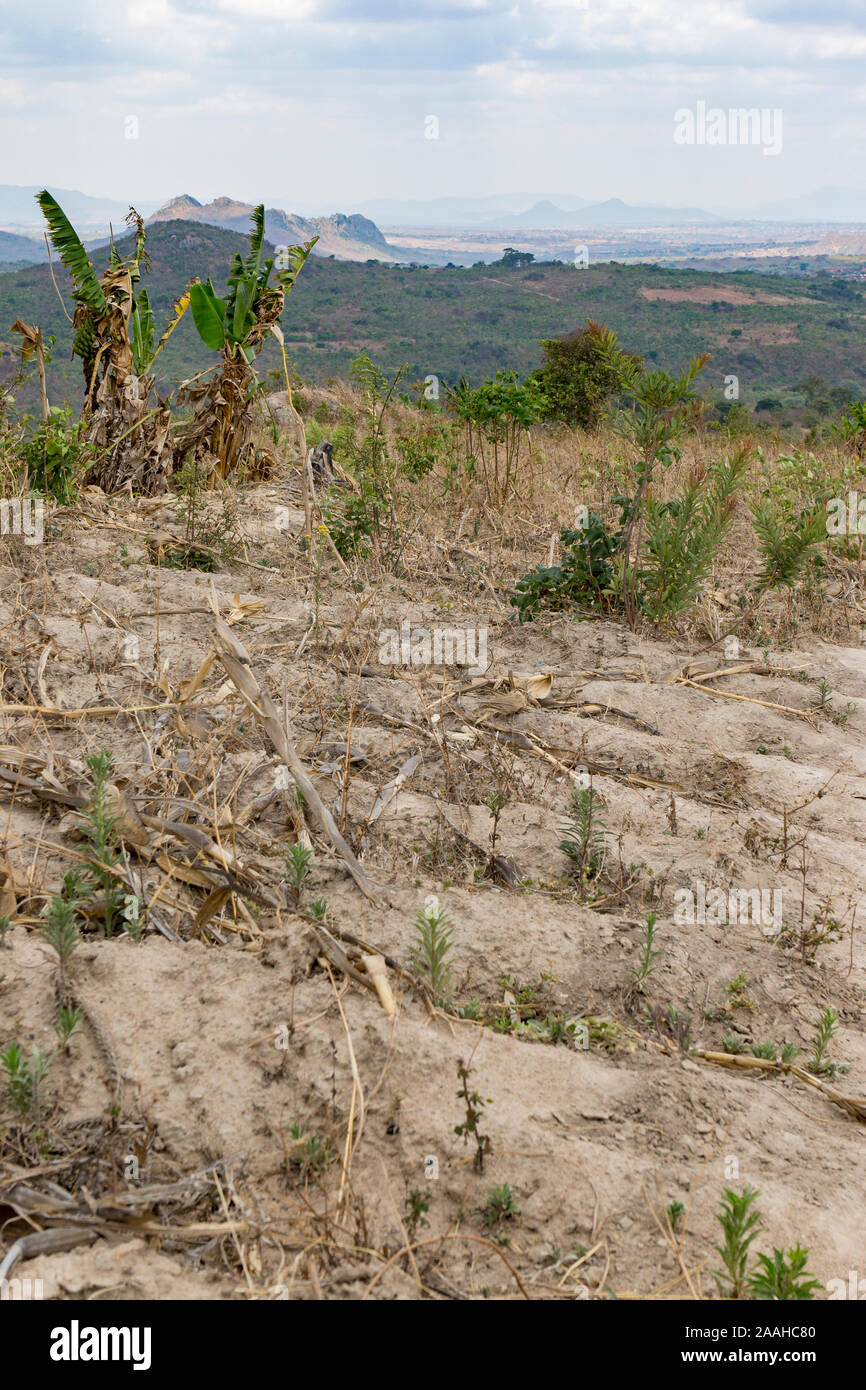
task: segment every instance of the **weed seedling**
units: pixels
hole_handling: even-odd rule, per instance
[[[287,884],[296,906],[300,904],[303,887],[309,873],[309,866],[314,851],[299,844],[293,844],[284,856],[285,870],[283,877]]]
[[[806,1267],[808,1261],[809,1251],[798,1244],[786,1252],[774,1248],[772,1257],[765,1254],[758,1254],[759,1269],[750,1276],[748,1283],[750,1292],[755,1299],[769,1301],[813,1300],[815,1290],[824,1287],[818,1280],[812,1277]]]
[[[605,824],[596,806],[597,797],[591,785],[573,790],[571,805],[571,819],[560,831],[564,838],[560,842],[559,848],[567,856],[578,879],[581,891],[585,891],[588,885],[601,874],[604,865],[607,832]]]
[[[61,897],[54,897],[43,911],[45,922],[42,928],[42,936],[57,955],[61,976],[64,976],[71,956],[81,940],[77,923],[75,904]]]
[[[816,1026],[816,1034],[813,1044],[813,1055],[807,1063],[807,1069],[816,1075],[834,1075],[839,1072],[847,1070],[847,1064],[834,1063],[827,1055],[829,1045],[838,1028],[838,1012],[830,1008],[826,1008],[821,1015]]]
[[[520,1214],[520,1209],[516,1204],[509,1182],[498,1186],[494,1186],[488,1189],[487,1200],[482,1212],[483,1225],[489,1230],[500,1227],[504,1221],[516,1219]]]
[[[410,1190],[405,1201],[407,1231],[411,1242],[419,1227],[429,1226],[427,1215],[432,1197],[432,1191],[428,1185],[423,1193],[416,1189]]]
[[[674,1199],[666,1208],[666,1213],[672,1234],[676,1235],[685,1211],[684,1203]]]
[[[440,904],[433,902],[418,911],[414,923],[415,939],[410,951],[412,966],[419,978],[430,990],[435,1000],[447,1003],[453,991],[453,971],[448,958],[451,950],[451,941],[453,929],[446,911]]]
[[[761,1220],[759,1212],[750,1210],[758,1194],[757,1190],[747,1186],[741,1196],[728,1187],[725,1192],[716,1216],[722,1227],[724,1243],[715,1247],[722,1260],[726,1272],[716,1271],[713,1276],[723,1296],[735,1300],[743,1298],[746,1292],[746,1271],[750,1246],[757,1235]]]
[[[457,1093],[458,1098],[464,1102],[465,1114],[463,1122],[455,1126],[455,1134],[462,1135],[465,1145],[471,1137],[475,1145],[474,1167],[477,1172],[483,1172],[484,1158],[492,1152],[492,1145],[489,1137],[481,1134],[479,1127],[484,1106],[493,1102],[488,1098],[485,1102],[476,1089],[470,1092],[469,1087],[470,1070],[461,1059],[458,1063],[457,1071],[461,1086]]]
[[[291,1149],[286,1166],[298,1176],[305,1179],[311,1175],[317,1176],[324,1172],[334,1159],[328,1140],[324,1141],[305,1124],[299,1122],[288,1129],[291,1142]]]
[[[64,1050],[68,1056],[71,1052],[70,1044],[73,1036],[83,1019],[83,1013],[80,1008],[69,1005],[59,1007],[57,1020],[55,1027]]]
[[[24,1059],[23,1051],[19,1044],[13,1043],[5,1053],[0,1054],[0,1062],[6,1074],[8,1095],[13,1106],[21,1115],[29,1114],[38,1121],[44,1100],[44,1084],[51,1061],[51,1055],[43,1053],[35,1044],[29,1061]]]
[[[124,886],[118,877],[117,870],[122,861],[120,850],[120,816],[112,807],[110,799],[110,780],[113,767],[113,755],[105,750],[87,756],[86,762],[93,779],[93,791],[89,806],[85,813],[84,835],[90,843],[92,853],[89,868],[104,894],[104,927],[107,938],[113,934],[116,918],[121,914],[124,896]]]
[[[630,972],[631,982],[628,992],[630,999],[637,994],[644,994],[644,984],[654,971],[656,961],[660,952],[654,949],[654,944],[656,933],[657,913],[649,912],[647,916],[637,964]]]

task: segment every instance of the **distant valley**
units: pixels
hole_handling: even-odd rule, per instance
[[[475,382],[503,367],[524,374],[539,364],[539,339],[573,332],[591,316],[615,328],[625,346],[672,370],[704,350],[712,354],[704,382],[720,399],[724,376],[736,373],[746,405],[775,394],[783,403],[795,384],[816,372],[855,395],[866,395],[866,301],[857,284],[806,275],[782,280],[746,270],[730,275],[688,269],[602,263],[578,270],[570,263],[538,264],[518,271],[494,265],[424,269],[321,258],[311,259],[287,302],[282,321],[289,356],[303,376],[323,382],[332,376],[345,376],[353,359],[363,351],[389,372],[408,363],[410,383],[433,373],[449,383],[466,374]],[[245,248],[246,238],[202,221],[160,220],[150,224],[147,246],[153,264],[147,283],[159,326],[165,322],[172,304],[194,275],[223,284],[235,251]],[[45,264],[0,274],[0,374],[11,371],[11,324],[17,316],[58,337],[48,383],[53,402],[81,401],[80,364],[69,361],[69,327]],[[185,319],[160,358],[160,390],[214,362]],[[258,360],[261,374],[280,365],[274,344]],[[71,303],[63,267],[55,266],[57,279]],[[105,250],[93,254],[98,269],[105,263]]]

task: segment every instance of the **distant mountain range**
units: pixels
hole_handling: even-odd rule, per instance
[[[803,221],[811,223],[819,221],[837,223],[866,222],[866,191],[840,187],[824,187],[813,192],[764,205],[755,210],[741,212],[740,217],[750,220],[755,219],[779,221]]]
[[[277,206],[266,207],[266,236],[273,245],[300,243],[319,236],[314,255],[356,261],[442,263],[452,254],[459,260],[459,232],[484,233],[484,243],[522,232],[588,233],[685,227],[710,229],[733,223],[774,222],[789,229],[799,223],[866,226],[866,190],[826,186],[816,191],[749,209],[630,205],[618,197],[599,202],[564,193],[539,194],[523,193],[419,200],[373,199],[361,203],[359,212],[318,216],[286,212]],[[46,260],[41,213],[35,199],[39,186],[0,185],[0,265],[39,264]],[[135,198],[136,209],[151,223],[178,221],[196,222],[247,234],[253,205],[224,195],[204,203],[186,193],[161,204]],[[128,204],[54,186],[51,190],[90,250],[105,243],[111,225],[117,238],[124,233]],[[412,229],[437,231],[440,244],[419,236],[415,247]],[[380,228],[401,229],[400,245],[391,244]],[[455,231],[454,247],[442,244],[441,232]]]
[[[43,243],[32,238],[12,233],[0,231],[0,265],[22,262],[37,263],[47,260],[47,251]]]
[[[304,243],[314,236],[320,237],[313,254],[347,260],[364,260],[372,258],[387,261],[398,261],[402,254],[390,247],[376,224],[361,214],[335,214],[323,217],[306,218],[275,208],[267,208],[265,214],[265,236],[274,246]],[[181,195],[168,201],[146,220],[153,223],[181,220],[199,222],[246,234],[249,230],[253,206],[227,197],[219,197],[204,205],[189,195]]]
[[[498,226],[514,225],[515,216],[523,214],[536,203],[550,203],[564,212],[572,212],[591,205],[593,200],[564,194],[525,193],[475,197],[444,197],[426,200],[373,199],[360,203],[360,210],[380,224],[405,227],[451,227],[464,229],[485,227],[496,221]]]
[[[574,211],[566,211],[549,200],[538,202],[525,212],[510,217],[507,227],[544,229],[560,227],[573,229],[615,227],[644,228],[717,223],[721,221],[718,216],[698,208],[671,208],[647,206],[630,206],[620,199],[614,198],[601,203],[586,206]],[[501,226],[501,219],[490,221],[489,226]]]
[[[101,230],[112,223],[117,232],[123,227],[124,220],[129,211],[129,203],[84,194],[77,190],[62,189],[49,184],[48,189],[60,204],[77,229],[87,232],[97,228]],[[35,200],[36,196],[46,185],[21,186],[0,184],[0,226],[10,231],[26,230],[32,228],[41,230],[43,224],[41,212]],[[136,201],[137,210],[145,216],[158,205],[152,200]]]

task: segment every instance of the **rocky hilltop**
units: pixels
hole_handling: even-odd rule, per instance
[[[376,224],[359,213],[348,215],[337,213],[324,217],[309,219],[274,208],[268,208],[265,215],[266,238],[275,245],[302,243],[318,235],[314,254],[346,260],[364,260],[374,257],[380,260],[396,261],[401,258],[399,252],[390,246]],[[184,194],[169,200],[147,220],[152,223],[177,220],[196,221],[243,233],[248,232],[253,206],[223,195],[204,205],[189,194]]]

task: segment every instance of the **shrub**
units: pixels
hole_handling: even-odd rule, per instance
[[[624,385],[622,373],[600,350],[597,326],[590,320],[585,328],[559,339],[541,340],[542,365],[532,376],[544,394],[543,418],[588,430],[595,429],[608,412],[612,401],[622,392]],[[636,364],[641,359],[628,354]]]
[[[77,482],[86,472],[90,462],[91,450],[84,440],[82,423],[73,423],[71,407],[61,409],[52,408],[49,419],[33,423],[25,416],[25,433],[20,448],[20,456],[26,467],[29,489],[38,495],[55,499],[61,506],[73,502]]]

